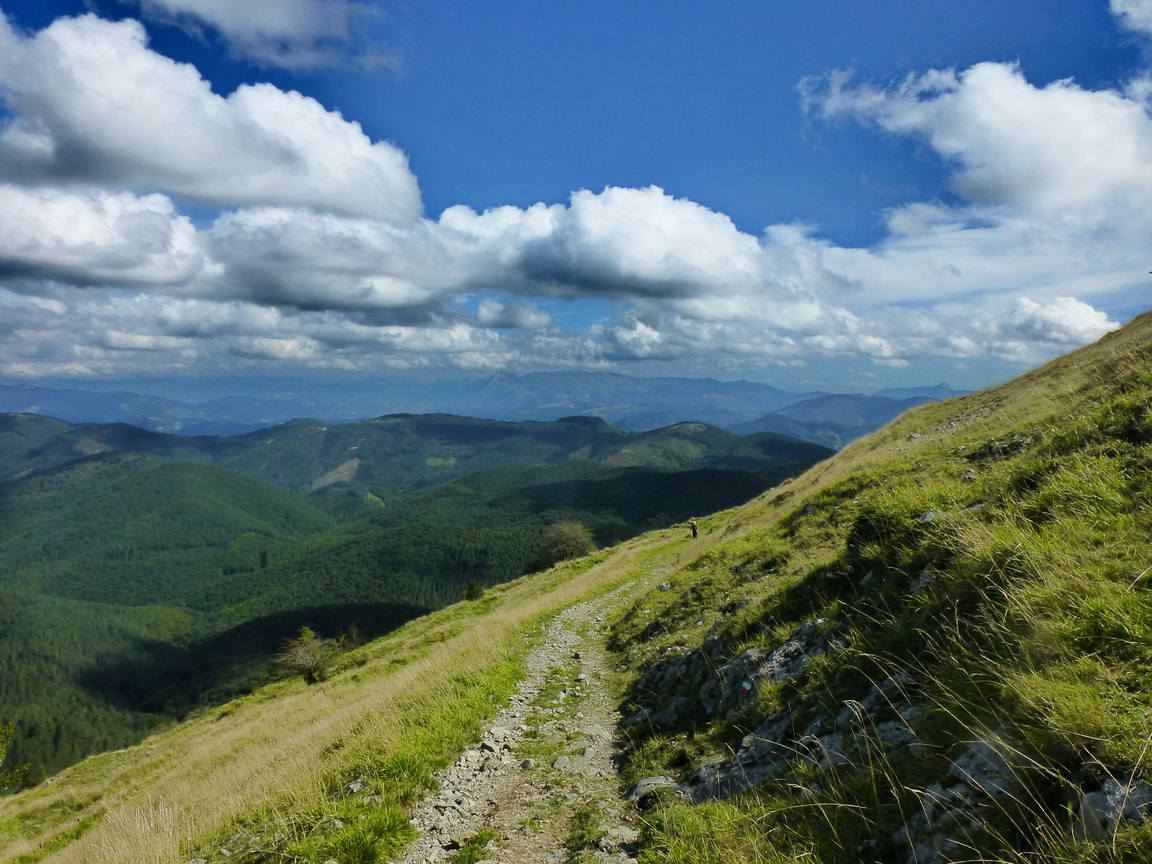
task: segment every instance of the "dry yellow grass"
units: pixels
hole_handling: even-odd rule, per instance
[[[356,740],[371,740],[373,748],[384,749],[435,708],[442,695],[437,683],[462,674],[477,673],[523,652],[527,630],[539,618],[629,578],[635,565],[658,548],[682,546],[681,532],[662,532],[622,544],[589,569],[570,564],[496,588],[494,608],[478,616],[464,603],[433,614],[364,649],[368,663],[349,668],[315,687],[292,681],[276,684],[152,737],[135,747],[90,758],[33,790],[0,802],[0,861],[34,860],[57,843],[65,844],[39,860],[64,864],[164,864],[179,860],[191,841],[218,833],[235,820],[270,804],[287,812],[316,805],[325,795],[324,779],[331,766],[322,754],[334,741],[354,748]],[[69,832],[93,817],[100,822],[68,843]]]

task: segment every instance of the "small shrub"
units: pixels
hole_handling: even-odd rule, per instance
[[[333,833],[321,833],[307,839],[294,850],[306,860],[312,861],[335,860],[345,864],[375,864],[388,860],[403,849],[414,838],[416,833],[403,809],[393,805],[386,805],[364,812],[340,812],[342,826]],[[285,855],[283,860],[301,860],[290,855]]]
[[[336,656],[341,652],[341,642],[322,638],[309,627],[304,626],[297,637],[286,642],[283,650],[277,659],[280,665],[292,674],[301,674],[308,683],[317,683],[326,679]]]
[[[566,841],[566,847],[570,853],[574,855],[584,850],[593,848],[603,835],[600,828],[598,817],[598,810],[594,803],[588,802],[579,807],[573,817],[570,827],[569,835]]]

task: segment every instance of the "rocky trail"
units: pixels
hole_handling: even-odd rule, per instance
[[[607,614],[632,586],[628,584],[600,598],[580,603],[560,613],[549,625],[528,660],[527,673],[510,703],[486,728],[478,748],[463,752],[456,764],[438,774],[441,790],[418,808],[411,822],[422,834],[395,864],[432,864],[455,861],[494,864],[562,864],[566,862],[600,862],[616,864],[631,863],[637,838],[635,809],[621,800],[614,755],[614,734],[619,720],[610,686],[602,636]]]

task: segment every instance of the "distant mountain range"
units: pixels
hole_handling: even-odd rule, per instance
[[[554,420],[568,416],[594,416],[631,431],[651,430],[686,421],[701,422],[746,434],[765,430],[835,447],[884,424],[914,404],[962,395],[947,385],[881,390],[869,395],[789,391],[756,382],[673,377],[641,378],[611,373],[570,371],[517,374],[502,373],[484,378],[423,381],[379,380],[346,383],[326,389],[315,384],[281,387],[270,384],[268,397],[228,396],[194,402],[124,391],[103,392],[30,386],[0,386],[0,412],[41,414],[74,423],[126,423],[149,430],[184,435],[235,435],[307,417],[332,424],[392,413],[446,413],[501,420]]]
[[[808,399],[788,406],[745,423],[729,426],[730,430],[742,434],[766,432],[798,438],[838,449],[858,438],[885,425],[910,408],[946,397],[919,395],[903,398],[895,398],[877,395],[869,396],[845,394],[831,394]],[[939,388],[922,388],[926,390],[936,390]]]
[[[768,434],[742,436],[702,423],[685,423],[647,432],[631,432],[591,416],[521,423],[454,416],[398,414],[343,425],[304,419],[235,436],[176,436],[123,424],[77,424],[29,413],[0,415],[0,667],[0,718],[20,725],[11,757],[49,772],[90,752],[136,740],[157,724],[247,689],[272,674],[271,657],[304,624],[330,637],[354,630],[371,638],[414,616],[460,599],[470,583],[487,587],[532,569],[549,525],[579,521],[604,545],[742,502],[831,454],[824,446]]]

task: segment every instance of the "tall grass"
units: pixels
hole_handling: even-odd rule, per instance
[[[1123,784],[1152,779],[1152,594],[1148,593],[1152,551],[1152,317],[1143,316],[1122,332],[999,388],[918,409],[739,511],[740,531],[673,577],[674,591],[637,600],[637,607],[656,607],[664,626],[625,618],[618,623],[614,643],[636,677],[668,651],[696,645],[708,634],[726,637],[728,657],[747,647],[772,647],[805,620],[827,615],[845,626],[846,647],[815,662],[805,680],[761,690],[755,703],[715,724],[692,718],[670,732],[632,736],[625,773],[629,778],[668,772],[685,776],[704,759],[730,757],[742,737],[770,713],[789,709],[799,730],[850,707],[878,680],[895,676],[919,714],[907,724],[914,748],[887,748],[866,715],[855,716],[850,765],[818,767],[798,748],[786,773],[753,793],[703,805],[664,800],[649,816],[646,853],[652,861],[903,861],[917,858],[910,841],[940,834],[946,860],[1042,862],[1152,861],[1152,826],[1119,821],[1105,840],[1087,836],[1079,814],[1081,796],[1110,776]],[[948,805],[961,821],[951,826],[940,815],[946,786],[958,784],[953,762],[974,747],[990,748],[1010,778],[1000,793],[972,798],[977,807]]]
[[[350,850],[369,847],[382,856],[404,832],[407,820],[397,817],[432,785],[432,773],[477,739],[484,719],[496,712],[517,681],[531,633],[544,616],[629,578],[636,567],[661,548],[682,543],[679,534],[656,535],[492,589],[483,601],[460,604],[413,622],[387,637],[360,649],[328,681],[309,686],[299,681],[278,683],[156,735],[136,747],[91,758],[27,793],[0,801],[0,860],[67,862],[90,864],[148,864],[188,860],[196,850],[219,847],[235,834],[260,836],[261,843],[241,842],[246,860],[306,861],[321,853],[344,862]],[[344,793],[345,784],[361,777],[366,785],[355,797]],[[384,800],[363,805],[360,799],[374,793]]]

